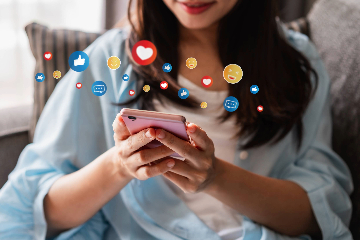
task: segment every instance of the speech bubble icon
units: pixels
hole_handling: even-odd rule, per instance
[[[101,96],[105,94],[107,90],[107,87],[105,83],[101,81],[98,81],[94,82],[92,86],[92,90],[93,94],[97,96]]]
[[[225,109],[226,110],[230,112],[234,112],[238,107],[239,106],[239,102],[235,97],[231,96],[230,96],[228,97],[224,100],[224,101],[223,105]]]

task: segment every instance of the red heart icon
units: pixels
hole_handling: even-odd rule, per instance
[[[135,92],[134,90],[130,90],[129,93],[130,96],[132,96],[136,93]]]
[[[77,83],[76,86],[77,89],[81,89],[82,88],[82,84],[81,83]]]
[[[203,87],[207,88],[211,86],[213,83],[213,79],[209,76],[204,76],[202,79],[201,84],[202,82]]]
[[[52,59],[52,53],[50,52],[45,52],[43,56],[45,60],[47,60],[48,61]]]
[[[261,105],[260,104],[257,108],[258,112],[262,112],[263,110],[263,106]]]
[[[160,84],[160,88],[164,90],[168,88],[168,83],[166,81],[162,81]]]
[[[132,49],[132,56],[135,62],[140,65],[148,65],[152,63],[155,59],[157,55],[157,50],[155,46],[152,42],[145,40],[141,40],[134,45]]]

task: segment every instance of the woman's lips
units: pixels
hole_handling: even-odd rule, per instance
[[[199,14],[205,11],[211,7],[215,2],[206,3],[196,2],[198,3],[186,2],[180,2],[180,3],[184,10],[190,14]]]

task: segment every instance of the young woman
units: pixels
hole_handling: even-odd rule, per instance
[[[89,68],[81,73],[70,71],[58,85],[48,102],[38,123],[33,144],[28,145],[24,150],[17,166],[0,192],[0,239],[43,239],[47,236],[56,239],[217,239],[352,239],[348,227],[351,214],[351,204],[348,194],[353,190],[350,174],[345,164],[330,148],[331,128],[329,101],[329,80],[319,56],[307,37],[284,29],[276,20],[275,0],[138,0],[135,13],[129,11],[131,27],[110,30],[84,51],[90,56]],[[147,129],[131,136],[118,113],[123,106],[181,114],[189,120],[187,131],[193,142],[188,143],[161,129]],[[146,39],[154,43],[158,52],[156,60],[150,66],[139,66],[132,60],[131,49],[137,41]],[[223,78],[223,68],[229,64],[238,64],[244,72],[243,80],[235,84],[229,84]],[[239,109],[232,113],[225,111],[222,105],[226,96],[234,96],[240,101]],[[104,80],[108,89],[104,96],[98,97],[90,91],[93,81]],[[114,71],[106,67],[109,56],[118,56],[121,60],[121,67]],[[201,79],[206,75],[213,77],[213,85],[209,89],[202,88]],[[190,97],[185,100],[178,98],[177,91],[182,87],[189,89]],[[140,148],[155,139],[162,142],[163,146],[153,149]],[[195,57],[198,65],[193,69],[187,68],[185,62],[188,57]],[[160,66],[169,62],[172,66],[171,73],[164,73]],[[187,159],[183,162],[169,157],[174,151]],[[256,95],[250,93],[250,85],[258,85],[260,90]],[[169,83],[168,89],[162,90],[159,83],[164,80]],[[129,82],[120,79],[125,72],[130,76]],[[140,90],[146,84],[151,86],[149,93]],[[136,96],[128,96],[129,89],[135,90]],[[207,109],[200,108],[200,102],[207,102]],[[263,105],[263,112],[257,112],[257,105]],[[74,86],[79,82],[84,86],[79,90]]]

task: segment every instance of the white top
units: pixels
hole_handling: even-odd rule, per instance
[[[233,163],[237,139],[234,135],[237,131],[234,131],[235,125],[235,117],[232,117],[225,122],[220,124],[218,117],[222,115],[225,110],[223,106],[223,101],[228,95],[228,91],[210,91],[196,85],[179,74],[178,79],[179,85],[189,90],[189,94],[200,102],[207,102],[207,108],[203,109],[191,109],[175,105],[164,100],[165,106],[162,105],[158,100],[154,100],[155,111],[157,111],[181,115],[185,117],[188,122],[194,123],[201,127],[213,141],[215,146],[215,156],[223,160]],[[219,234],[223,240],[238,240],[242,239],[242,216],[232,209],[213,197],[204,193],[186,194],[172,182],[164,178],[166,182],[170,187],[203,222],[213,230]]]

